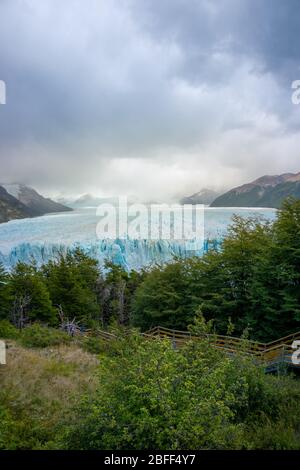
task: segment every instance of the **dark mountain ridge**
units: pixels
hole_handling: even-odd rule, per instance
[[[48,198],[45,198],[32,188],[21,184],[4,184],[0,186],[0,223],[15,219],[40,216],[49,213],[71,211],[71,209],[61,204],[55,202]]]
[[[180,201],[181,204],[194,204],[192,205],[199,204],[211,204],[220,194],[220,192],[216,192],[215,190],[209,189],[204,188],[198,192],[193,194],[190,196],[183,197]]]
[[[13,219],[18,219],[27,217],[31,217],[31,213],[29,209],[23,204],[15,198],[8,193],[4,188],[0,186],[0,223],[6,222]]]
[[[279,208],[286,197],[295,197],[296,199],[300,199],[300,172],[295,174],[291,173],[287,173],[280,175],[266,175],[261,177],[250,183],[248,183],[232,189],[214,200],[211,205],[213,207],[264,207]]]

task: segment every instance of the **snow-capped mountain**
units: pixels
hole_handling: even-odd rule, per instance
[[[16,218],[20,218],[40,216],[48,213],[70,211],[71,209],[61,204],[55,202],[48,198],[43,197],[36,191],[34,189],[22,184],[2,184],[0,194],[0,221],[3,222]]]

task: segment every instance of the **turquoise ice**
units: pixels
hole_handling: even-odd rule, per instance
[[[35,260],[39,266],[51,259],[55,259],[59,252],[64,252],[69,248],[79,246],[88,254],[97,259],[102,267],[106,258],[129,269],[138,269],[158,263],[162,263],[172,260],[174,256],[184,257],[193,254],[201,256],[210,243],[218,244],[225,235],[233,214],[245,216],[256,216],[271,219],[275,218],[276,211],[272,209],[242,208],[205,208],[204,219],[204,245],[202,240],[197,246],[197,240],[191,243],[178,240],[157,240],[124,238],[124,239],[97,238],[96,229],[99,219],[96,215],[96,208],[86,208],[67,213],[53,214],[31,219],[14,220],[0,225],[0,261],[9,269],[19,261],[28,262]]]

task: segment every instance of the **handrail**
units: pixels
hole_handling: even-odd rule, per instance
[[[251,340],[246,339],[247,342],[256,346],[260,346],[265,349],[272,345],[281,344],[287,339],[293,339],[300,336],[300,331],[296,332],[272,341],[265,343],[257,341]],[[174,334],[178,333],[183,336],[189,337],[197,335],[192,335],[190,332],[158,326],[144,332],[150,334],[158,330],[171,333],[174,337]],[[214,337],[222,339],[223,338],[227,340],[231,340],[234,342],[240,342],[244,339],[227,335],[216,334],[212,334],[208,333],[206,336],[210,337]]]
[[[281,358],[281,362],[292,363],[290,358],[292,349],[291,344],[286,344],[289,339],[300,338],[300,332],[297,332],[267,343],[264,343],[230,336],[205,333],[201,335],[195,335],[190,332],[158,326],[156,326],[141,334],[146,338],[152,339],[151,338],[155,337],[172,340],[175,344],[175,348],[189,340],[196,340],[205,337],[212,340],[212,345],[229,353],[237,353],[239,345],[243,344],[244,340],[246,347],[243,351],[243,353],[251,355],[270,365],[276,363],[277,359]],[[100,330],[97,330],[97,335],[103,339],[109,341],[118,337],[115,334]]]
[[[291,344],[287,344],[287,340],[291,339],[300,338],[300,332],[297,332],[267,343],[263,343],[245,339],[247,347],[244,353],[253,355],[270,365],[279,358],[284,362],[291,364],[290,354],[287,355],[286,353],[292,352]],[[144,333],[145,337],[151,337],[156,336],[169,339],[179,343],[189,340],[199,339],[201,335],[197,336],[193,335],[189,332],[173,329],[158,326]],[[232,353],[236,353],[238,349],[237,346],[243,342],[244,340],[240,338],[223,335],[203,334],[202,337],[210,338],[214,340],[214,346],[227,352]]]

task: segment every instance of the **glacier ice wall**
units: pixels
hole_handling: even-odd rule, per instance
[[[178,242],[163,240],[154,241],[144,240],[107,240],[96,241],[92,243],[76,243],[69,245],[49,243],[22,243],[13,248],[6,254],[0,252],[0,261],[7,269],[11,269],[17,262],[21,261],[27,263],[35,261],[39,266],[51,260],[55,260],[62,253],[66,253],[68,249],[79,247],[88,255],[99,261],[99,265],[103,267],[106,260],[110,260],[114,263],[122,266],[127,270],[135,269],[138,270],[144,267],[165,263],[177,257],[187,257],[193,255],[200,256],[208,249],[209,241],[191,247],[191,243]]]
[[[107,259],[129,270],[171,261],[175,257],[186,257],[192,255],[200,256],[207,250],[210,243],[218,246],[227,230],[229,224],[234,213],[244,216],[262,216],[270,220],[275,217],[276,211],[269,209],[221,208],[206,208],[204,220],[204,240],[196,240],[187,242],[171,240],[126,239],[98,239],[96,233],[97,219],[95,209],[81,209],[73,212],[48,215],[31,219],[16,220],[6,223],[0,224],[0,262],[8,269],[12,268],[19,260],[28,263],[34,260],[40,265],[56,258],[58,254],[66,252],[68,248],[80,247],[89,255],[97,259],[102,267]]]

